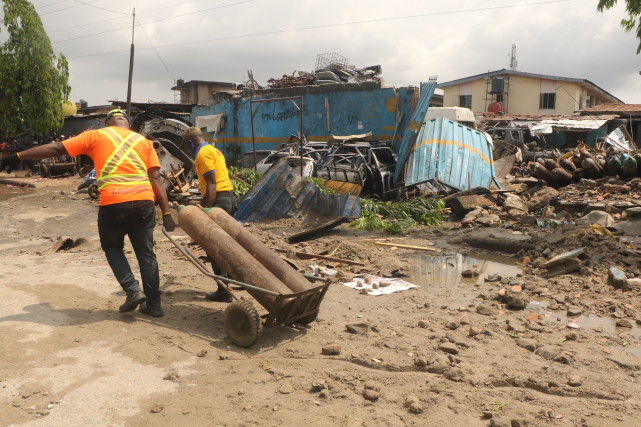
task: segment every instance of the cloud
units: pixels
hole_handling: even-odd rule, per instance
[[[435,1],[413,0],[392,2],[380,0],[324,0],[217,0],[213,1],[137,0],[135,4],[139,21],[144,23],[144,31],[168,68],[168,72],[137,25],[136,30],[133,101],[174,101],[173,78],[237,82],[245,81],[247,70],[253,70],[255,78],[263,85],[268,78],[313,68],[318,53],[337,52],[357,66],[382,65],[385,84],[397,86],[417,85],[432,75],[438,75],[441,82],[508,67],[512,43],[517,45],[518,71],[587,79],[629,103],[641,103],[641,76],[634,35],[623,30],[618,24],[626,12],[622,4],[603,14],[596,11],[597,0],[572,0],[545,4],[543,0],[497,0],[491,3],[466,0]],[[54,44],[54,48],[70,58],[72,100],[85,99],[91,104],[102,104],[111,99],[126,99],[131,17],[95,8],[100,7],[126,14],[132,13],[125,4],[96,0],[89,6],[70,0],[57,2],[39,0],[34,2],[42,17],[52,41],[78,37],[77,40]],[[113,29],[119,30],[95,36],[90,35]],[[51,11],[68,8],[55,14]],[[110,55],[101,53],[123,51]]]

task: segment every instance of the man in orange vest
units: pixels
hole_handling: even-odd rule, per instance
[[[160,164],[152,143],[141,135],[130,130],[127,114],[117,108],[108,113],[105,121],[106,127],[99,130],[90,130],[64,141],[57,141],[12,154],[2,159],[0,167],[9,166],[19,160],[39,159],[64,155],[76,156],[86,153],[94,162],[100,194],[100,203],[98,215],[98,226],[101,245],[113,273],[127,295],[125,302],[119,308],[119,312],[130,312],[140,306],[140,312],[156,317],[164,316],[161,304],[158,263],[153,248],[153,231],[155,224],[155,200],[162,210],[163,225],[167,231],[174,231],[175,224],[169,210],[168,198],[160,176]],[[144,293],[140,291],[139,283],[134,276],[123,249],[125,234],[129,237],[139,265]]]

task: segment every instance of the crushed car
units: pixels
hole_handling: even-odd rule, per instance
[[[362,195],[374,194],[385,200],[395,198],[399,193],[400,188],[394,186],[394,173],[397,161],[397,155],[392,151],[391,142],[385,141],[369,142],[364,140],[369,134],[356,137],[337,137],[333,136],[329,143],[329,149],[317,163],[314,172],[314,176],[328,180],[345,182],[359,185],[363,188]]]

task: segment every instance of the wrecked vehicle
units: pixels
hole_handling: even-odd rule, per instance
[[[365,138],[349,138],[344,141],[356,140],[356,142],[345,142],[338,137],[332,137],[329,150],[318,162],[313,175],[319,178],[356,184],[362,187],[362,195],[375,194],[384,199],[390,199],[396,197],[399,192],[399,188],[394,187],[393,182],[397,160],[397,156],[393,151],[389,142],[368,142],[360,140]]]
[[[194,166],[193,161],[180,147],[183,132],[192,125],[189,121],[178,115],[158,110],[148,110],[136,115],[132,121],[131,128],[153,142],[156,151],[161,165],[161,174],[166,190],[170,193],[183,193],[189,188]]]
[[[484,130],[492,137],[493,143],[493,158],[497,160],[515,154],[520,153],[520,159],[523,161],[534,161],[538,158],[552,156],[560,153],[553,148],[547,148],[553,145],[546,140],[544,135],[532,135],[529,129],[525,128],[507,127],[495,127]]]
[[[305,176],[311,176],[314,166],[328,151],[328,143],[320,142],[305,143],[302,147],[302,153],[299,144],[294,143],[281,150],[271,153],[256,163],[256,170],[262,174],[266,173],[269,170],[282,158],[287,158],[291,166],[300,165],[300,160],[301,156],[308,172]]]

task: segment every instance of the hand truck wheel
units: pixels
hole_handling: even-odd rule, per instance
[[[97,185],[95,184],[91,184],[88,188],[88,192],[89,196],[93,199],[99,199],[99,190]]]
[[[242,347],[250,347],[258,338],[262,331],[262,321],[257,311],[250,302],[241,300],[236,300],[229,304],[225,312],[225,330],[231,341],[235,344]]]

